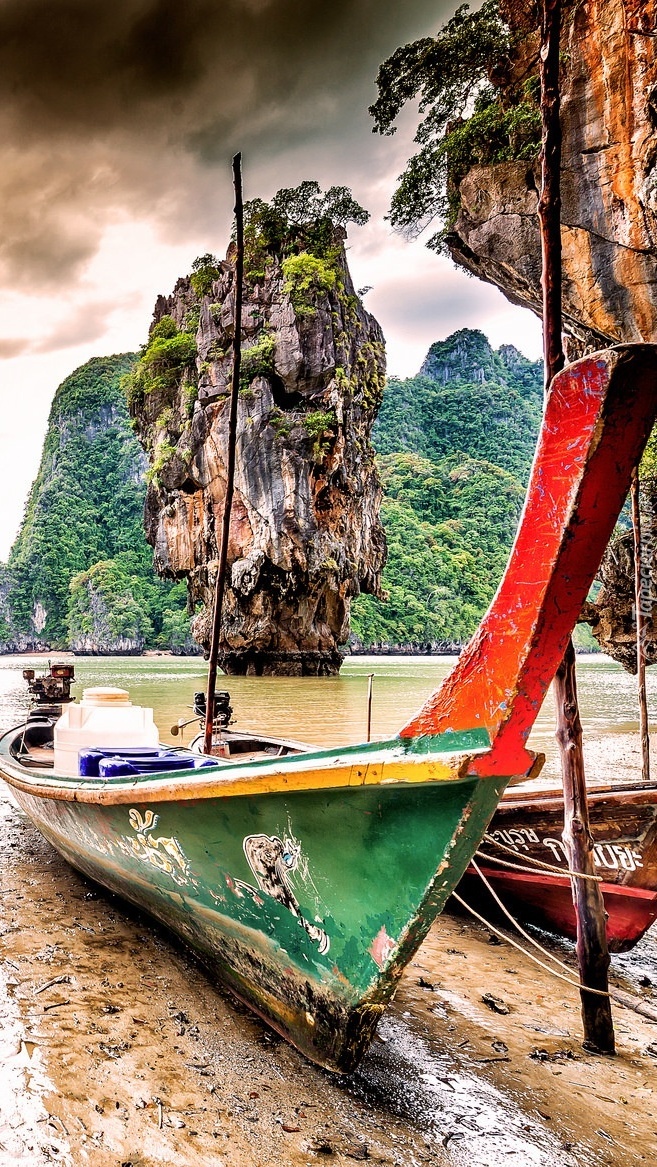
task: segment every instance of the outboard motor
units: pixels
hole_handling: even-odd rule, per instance
[[[222,729],[227,728],[231,721],[233,710],[230,701],[230,694],[226,691],[220,691],[215,693],[215,701],[214,720]]]
[[[70,691],[71,687],[75,680],[74,666],[67,664],[55,664],[50,666],[47,673],[37,676],[34,669],[23,669],[23,678],[27,681],[30,694],[40,706],[55,704],[59,705],[73,701]]]
[[[214,724],[216,728],[225,729],[231,722],[233,711],[230,701],[230,695],[228,691],[217,691],[215,697]],[[207,698],[205,692],[195,692],[194,697],[193,710],[196,715],[204,721],[207,714]]]

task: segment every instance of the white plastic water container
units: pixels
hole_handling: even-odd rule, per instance
[[[89,748],[153,747],[158,745],[159,737],[158,730],[154,722],[152,709],[131,704],[127,690],[111,687],[97,687],[84,690],[81,702],[68,705],[54,727],[54,772],[64,776],[77,776],[79,772],[79,750]]]

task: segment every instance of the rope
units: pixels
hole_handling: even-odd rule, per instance
[[[492,925],[455,892],[451,895],[462,906],[496,935],[507,942],[554,977],[581,991],[608,998],[609,992],[588,987],[572,979],[571,975],[566,976],[556,971],[518,943],[514,939]],[[522,928],[498,897],[474,860],[472,860],[472,865],[505,915],[520,934],[546,957],[571,974],[572,970],[559,959],[547,951]]]
[[[599,882],[603,882],[603,877],[575,872],[570,869],[564,869],[537,859],[531,855],[523,856],[528,863],[533,864],[537,867],[559,874],[566,875],[571,878],[577,878]],[[518,857],[518,852],[502,843],[486,832],[483,837],[487,842],[491,843],[511,855]],[[502,860],[498,859],[495,862],[502,863]]]
[[[569,869],[564,870],[547,864],[541,864],[541,867],[545,868],[557,877],[568,880],[572,878],[577,878],[601,883],[603,881],[602,877],[595,875],[579,874]],[[482,859],[499,865],[507,868],[534,874],[536,869],[533,867],[510,862],[492,855],[488,855],[480,850],[475,853]]]
[[[553,976],[582,991],[602,996],[607,996],[617,1003],[657,1023],[657,1011],[643,998],[634,996],[610,985],[609,993],[591,988],[574,981],[570,976],[564,976],[545,964],[503,932],[492,925],[453,891],[452,896],[456,900],[481,923],[501,939],[506,941]],[[523,936],[547,957],[569,973],[572,971],[564,962],[546,950],[525,931],[508,911],[473,860],[473,865],[504,913]]]
[[[456,892],[452,892],[452,897],[473,916],[488,929],[501,939],[506,941],[520,952],[553,976],[565,982],[576,989],[607,997],[609,994],[599,990],[591,989],[557,972],[545,964],[507,935],[493,926],[460,897]]]
[[[572,976],[572,969],[559,958],[547,950],[532,936],[527,932],[515,918],[500,898],[492,886],[474,860],[472,860],[472,864],[475,870],[497,904],[519,933],[531,944],[546,957],[551,960],[567,973]]]

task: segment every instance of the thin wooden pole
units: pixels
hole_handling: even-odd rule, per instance
[[[574,648],[571,640],[556,675],[555,686],[559,694],[557,705],[557,739],[560,745],[564,793],[564,828],[562,836],[571,870],[587,876],[595,875],[583,760],[581,723],[578,711]],[[598,883],[591,880],[574,878],[572,884],[577,920],[577,952],[581,985],[608,993],[608,972],[610,961],[607,944],[606,923],[603,897]],[[611,1054],[616,1051],[610,998],[587,993],[585,987],[580,993],[585,1044],[597,1051]]]
[[[368,743],[371,739],[372,700],[373,694],[373,682],[374,674],[370,673],[368,676],[367,710],[367,741]]]
[[[540,64],[542,136],[542,181],[538,209],[541,233],[544,354],[546,392],[554,377],[564,366],[562,335],[562,275],[560,178],[561,156],[560,93],[559,87],[561,0],[543,0]],[[555,678],[554,687],[564,795],[564,840],[571,870],[588,875],[594,874],[582,745],[582,737],[577,698],[574,648],[571,638]],[[609,959],[604,904],[597,882],[575,878],[572,882],[577,921],[577,948],[581,986],[607,991]],[[609,998],[584,992],[580,992],[585,1043],[603,1052],[613,1053],[616,1047]]]
[[[542,180],[538,211],[541,232],[544,370],[546,392],[554,376],[565,366],[562,339],[562,261],[561,238],[561,198],[560,183],[561,145],[559,67],[561,0],[543,0],[542,33],[540,60],[542,136],[541,166]]]
[[[646,682],[645,649],[645,640],[646,624],[642,586],[643,582],[640,505],[640,489],[638,468],[635,468],[632,479],[631,496],[634,550],[637,672],[640,735],[642,763],[642,781],[646,783],[650,781],[650,750]]]
[[[244,246],[241,153],[237,153],[233,158],[232,163],[235,198],[236,242],[236,254],[234,296],[234,323],[232,377],[229,419],[226,476],[226,490],[224,502],[220,555],[216,579],[208,674],[207,704],[204,741],[204,753],[212,754],[212,743],[217,670],[223,605],[234,481],[237,431],[237,413],[241,357],[241,331],[243,283]]]

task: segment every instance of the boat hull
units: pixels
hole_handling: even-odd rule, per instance
[[[606,912],[608,945],[611,952],[625,951],[637,943],[657,918],[657,788],[649,785],[629,785],[622,787],[591,788],[588,793],[589,814],[594,842],[593,857],[596,874],[600,876]],[[559,792],[531,791],[524,795],[517,788],[506,793],[493,818],[482,852],[503,861],[523,865],[534,859],[567,870],[567,858],[561,835],[563,828],[563,798]],[[478,864],[501,899],[518,917],[575,939],[576,918],[569,881],[544,871],[513,871],[479,857]],[[492,898],[471,868],[462,884],[464,898],[474,906],[491,907]]]
[[[520,919],[537,924],[572,939],[576,938],[576,917],[570,883],[545,873],[533,875],[522,873],[501,872],[483,864],[477,864],[507,907]],[[607,939],[609,952],[623,952],[633,948],[657,918],[657,891],[602,882],[600,886],[607,915]],[[468,903],[481,909],[496,911],[496,905],[476,873],[468,870],[458,891]]]
[[[498,801],[502,782],[462,776],[437,781],[425,780],[436,758],[408,764],[409,781],[226,796],[178,797],[174,800],[140,799],[138,788],[115,803],[84,802],[30,792],[25,782],[13,789],[16,799],[41,832],[76,869],[144,909],[188,944],[216,977],[307,1056],[331,1070],[349,1072],[358,1064],[405,966],[462,875]]]

